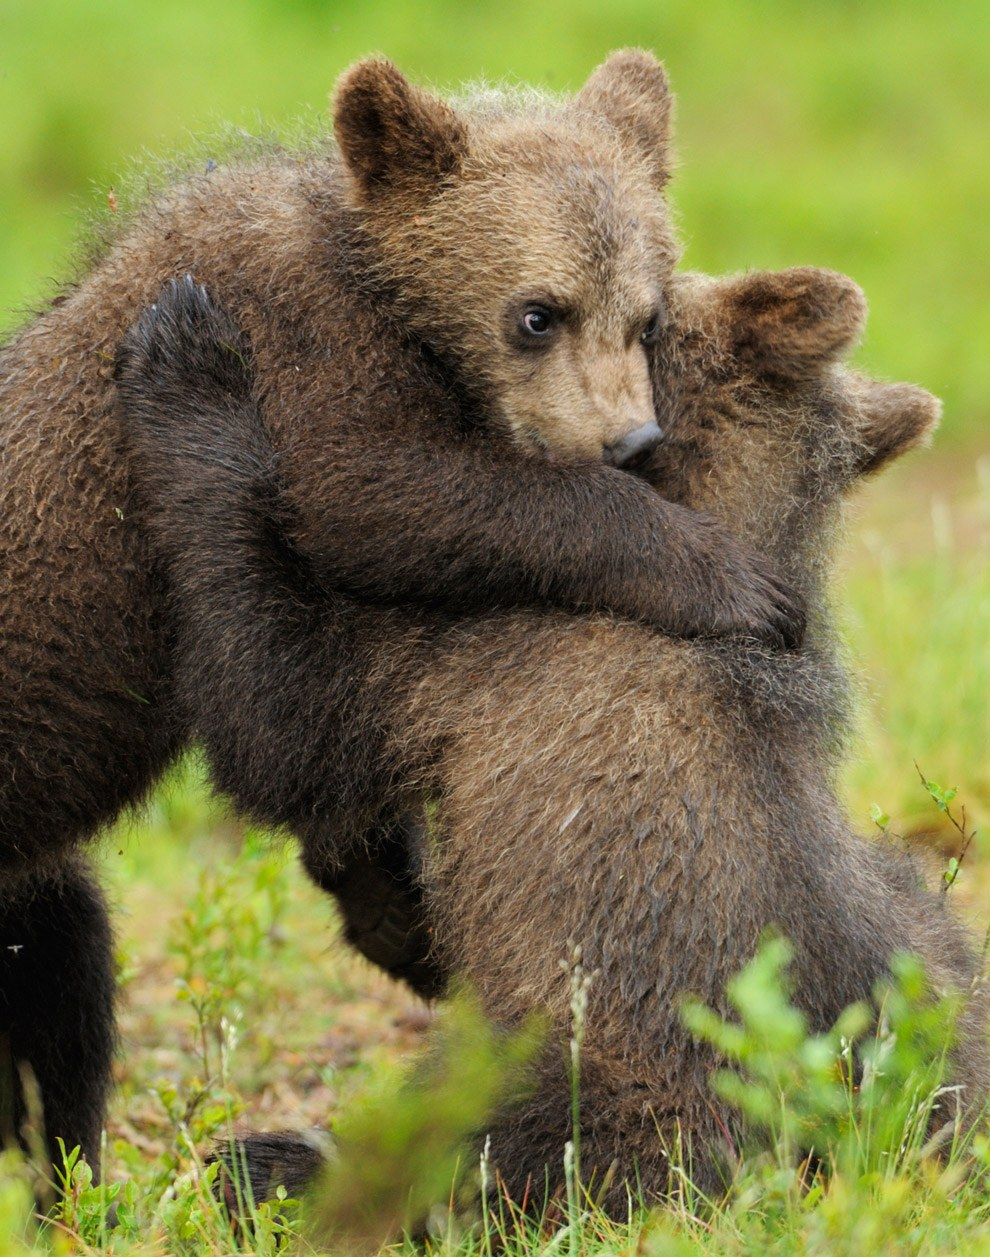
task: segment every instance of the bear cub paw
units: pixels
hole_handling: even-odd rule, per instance
[[[287,1198],[298,1199],[333,1156],[333,1140],[327,1131],[315,1128],[308,1131],[282,1131],[249,1134],[218,1144],[207,1164],[219,1162],[220,1167],[214,1188],[216,1196],[225,1207],[232,1222],[242,1222],[249,1217],[254,1206],[275,1199],[279,1187],[284,1188]]]
[[[245,337],[227,313],[212,302],[205,287],[188,274],[181,280],[173,279],[165,285],[154,304],[147,306],[123,339],[117,354],[115,375],[121,397],[127,407],[139,406],[151,397],[160,403],[180,398],[186,408],[199,394],[208,406],[215,406],[222,397],[244,400],[250,397],[252,377],[249,346]]]

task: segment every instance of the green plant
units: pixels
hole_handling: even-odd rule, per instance
[[[686,1000],[682,1016],[692,1033],[715,1048],[727,1064],[713,1075],[714,1090],[740,1114],[748,1139],[771,1148],[774,1167],[791,1173],[797,1165],[816,1166],[815,1174],[856,1179],[885,1177],[912,1169],[944,1144],[959,1139],[947,1076],[960,997],[932,995],[918,960],[904,954],[893,959],[891,981],[876,989],[874,1006],[853,1004],[824,1033],[809,1033],[805,1015],[790,1003],[786,969],[792,953],[786,941],[775,937],[765,942],[754,960],[728,984],[727,995],[739,1021],[727,1021],[696,1001]]]
[[[446,1220],[449,1240],[460,1184],[473,1167],[464,1154],[468,1141],[481,1135],[497,1108],[525,1094],[528,1066],[542,1037],[537,1019],[510,1035],[493,1028],[470,993],[462,990],[447,1002],[433,1034],[430,1049],[410,1076],[392,1069],[366,1086],[350,1103],[334,1129],[337,1150],[312,1197],[312,1232],[338,1251],[367,1252],[386,1242],[410,1224]]]

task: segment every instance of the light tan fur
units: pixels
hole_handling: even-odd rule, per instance
[[[515,1025],[534,1008],[548,1009],[555,1041],[540,1063],[536,1095],[492,1130],[492,1159],[517,1197],[545,1175],[556,1185],[569,1122],[564,1056],[571,1015],[568,978],[560,965],[577,943],[595,976],[589,998],[582,1067],[583,1166],[599,1182],[616,1174],[606,1200],[621,1213],[627,1181],[638,1181],[649,1198],[677,1187],[668,1176],[668,1151],[685,1139],[698,1184],[715,1191],[740,1121],[708,1086],[718,1056],[694,1042],[678,1020],[679,998],[690,992],[729,1016],[724,984],[753,954],[764,931],[778,928],[793,942],[795,998],[815,1031],[827,1029],[847,1004],[869,998],[897,949],[921,955],[934,992],[964,996],[954,1068],[964,1110],[977,1113],[987,1097],[986,1008],[975,951],[940,896],[926,893],[905,854],[888,844],[866,843],[849,828],[834,787],[846,716],[844,686],[829,628],[824,580],[838,502],[858,478],[927,438],[939,412],[934,398],[911,386],[878,384],[839,365],[864,319],[862,295],[847,281],[809,270],[766,279],[764,294],[780,323],[754,331],[746,303],[761,277],[725,284],[688,279],[673,307],[678,336],[667,359],[672,407],[668,440],[655,455],[653,475],[684,502],[719,513],[780,561],[809,599],[814,629],[804,651],[782,656],[742,645],[677,642],[615,620],[511,615],[450,629],[433,642],[437,652],[395,720],[393,754],[404,761],[437,803],[438,824],[425,861],[426,910],[441,967],[466,976],[494,1020]],[[810,304],[806,327],[796,330],[792,302]],[[951,1120],[955,1101],[949,1095],[939,1120]]]
[[[403,81],[387,63],[363,62],[341,81],[335,126],[351,171],[350,200],[368,213],[363,223],[375,241],[383,277],[401,293],[403,314],[425,339],[457,357],[484,389],[498,417],[520,445],[566,458],[598,459],[602,450],[654,418],[648,367],[641,340],[653,320],[666,320],[666,286],[677,254],[661,189],[668,160],[671,95],[662,67],[643,53],[624,53],[610,59],[566,108],[526,100],[524,113],[484,113],[472,124]],[[546,347],[520,353],[514,327],[527,304],[548,307],[559,316],[561,328]],[[389,77],[412,120],[393,138],[382,116],[380,79]],[[477,249],[495,220],[509,225],[496,250]],[[408,160],[413,131],[418,162]]]

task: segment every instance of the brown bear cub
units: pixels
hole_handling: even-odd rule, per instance
[[[662,191],[669,173],[671,97],[662,67],[646,53],[626,52],[609,59],[570,102],[487,96],[459,110],[412,86],[384,60],[363,61],[341,79],[335,103],[336,141],[302,154],[273,150],[185,180],[141,213],[79,283],[0,351],[0,513],[4,520],[0,602],[0,1127],[19,1124],[18,1088],[4,1083],[12,1062],[28,1061],[41,1083],[49,1131],[92,1156],[98,1144],[112,1040],[109,939],[100,895],[69,852],[142,794],[188,740],[189,722],[172,685],[173,618],[168,581],[137,510],[115,402],[112,363],[119,339],[168,278],[194,273],[250,335],[254,368],[279,466],[292,534],[326,584],[374,603],[469,611],[519,604],[608,609],[678,635],[745,633],[773,645],[794,645],[804,629],[800,605],[769,564],[713,519],[664,500],[618,466],[645,455],[657,438],[647,361],[664,322],[674,246]],[[71,987],[79,963],[95,975],[88,1012],[53,998],[41,1028],[20,992]],[[361,661],[344,640],[337,666],[356,684]],[[356,783],[379,757],[374,754],[345,775]],[[184,404],[180,381],[163,408]]]
[[[242,807],[284,792],[278,816],[298,830],[311,872],[342,878],[325,824],[340,807],[341,738],[383,746],[386,788],[376,803],[382,816],[399,815],[426,794],[437,802],[431,841],[403,850],[401,837],[386,844],[378,871],[394,875],[390,900],[366,876],[340,883],[350,924],[365,918],[364,949],[428,992],[454,972],[469,978],[493,1021],[512,1026],[536,1006],[547,1009],[553,1029],[532,1100],[496,1121],[491,1156],[517,1199],[534,1183],[561,1188],[562,1149],[570,1134],[570,1087],[562,1064],[569,1023],[569,991],[559,963],[576,941],[597,976],[590,991],[582,1068],[582,1155],[585,1172],[610,1181],[605,1202],[624,1217],[628,1181],[653,1198],[669,1189],[667,1147],[688,1140],[697,1184],[714,1190],[734,1115],[708,1089],[715,1054],[692,1040],[677,1018],[678,995],[691,991],[726,1013],[725,981],[752,957],[763,931],[776,926],[794,942],[794,997],[819,1032],[848,1004],[871,996],[898,949],[918,952],[936,990],[969,991],[979,966],[963,932],[901,853],[860,840],[848,827],[833,787],[844,722],[844,683],[830,638],[824,584],[837,505],[854,482],[925,439],[938,413],[934,398],[910,386],[877,384],[840,366],[861,331],[866,305],[853,283],[829,272],[799,270],[720,281],[685,275],[670,285],[670,319],[657,338],[654,385],[667,435],[641,474],[689,507],[715,511],[777,560],[812,612],[805,648],[785,655],[748,640],[688,641],[655,635],[623,619],[514,611],[456,621],[364,606],[327,591],[284,529],[276,460],[251,383],[248,345],[201,289],[174,285],[124,344],[120,381],[136,474],[148,484],[148,516],[172,579],[177,615],[177,672],[210,757]],[[280,1180],[294,1193],[319,1162],[311,1142],[282,1134],[245,1141],[246,1162],[259,1198]],[[966,1109],[984,1101],[987,1082],[982,1001],[972,998],[962,1018],[954,1068]],[[355,685],[335,666],[343,642],[365,654]],[[185,404],[157,403],[184,388]]]

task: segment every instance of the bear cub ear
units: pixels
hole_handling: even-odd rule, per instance
[[[384,193],[430,193],[445,176],[456,170],[467,148],[467,131],[462,121],[445,102],[413,86],[388,59],[371,57],[354,65],[339,79],[334,100],[334,129],[345,165],[352,176],[358,202],[366,206]]]
[[[614,53],[594,71],[575,99],[576,106],[605,118],[615,129],[626,146],[645,160],[651,168],[655,186],[662,189],[669,180],[672,170],[671,138],[674,100],[663,65],[649,53],[638,49],[625,49]]]
[[[722,304],[720,323],[728,330],[730,352],[757,375],[797,381],[816,377],[828,364],[843,360],[860,339],[868,310],[862,290],[848,277],[832,271],[811,267],[802,267],[773,272],[752,272],[718,286]]]
[[[856,431],[858,457],[856,471],[860,475],[872,475],[893,460],[910,450],[927,444],[938,423],[941,413],[941,403],[935,396],[916,386],[902,383],[886,383],[859,376],[851,376],[850,388],[858,403]]]

